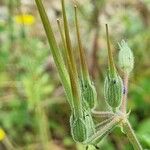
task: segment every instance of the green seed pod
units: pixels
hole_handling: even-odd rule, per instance
[[[95,125],[93,121],[93,119],[91,115],[92,114],[90,114],[87,112],[85,112],[85,118],[84,116],[85,120],[84,118],[87,130],[87,135],[88,137],[94,134],[95,132]]]
[[[113,108],[119,107],[121,103],[123,92],[123,84],[122,80],[120,76],[116,74],[116,75],[112,77],[108,74],[105,79],[104,86],[104,96],[107,103],[107,104]]]
[[[84,118],[87,129],[87,133],[88,137],[94,134],[95,132],[95,125],[93,121],[92,115],[91,114],[91,110],[87,102],[85,101],[82,102],[83,108],[83,118]]]
[[[71,133],[74,140],[78,142],[82,142],[86,140],[87,138],[88,137],[94,134],[95,132],[95,125],[93,121],[92,115],[91,114],[91,110],[87,102],[86,101],[82,101],[82,106],[83,104],[82,110],[83,114],[83,118],[75,118],[75,115],[71,115],[70,119]]]
[[[73,138],[76,142],[82,142],[86,140],[87,138],[87,129],[84,119],[80,118],[74,118],[73,114],[70,118],[71,133]]]
[[[119,54],[119,64],[120,68],[124,71],[122,72],[129,73],[132,71],[132,70],[134,66],[134,57],[132,52],[130,48],[127,43],[123,40],[122,40],[120,44],[118,44],[120,49]]]
[[[97,98],[97,93],[95,87],[91,81],[84,81],[82,85],[82,97],[84,100],[85,101],[86,101],[91,109],[95,106]]]

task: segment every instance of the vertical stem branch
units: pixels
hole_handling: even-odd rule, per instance
[[[123,123],[123,127],[126,134],[129,140],[133,146],[135,150],[143,150],[143,149],[138,140],[129,122],[127,121]]]
[[[121,111],[124,113],[126,113],[127,101],[128,87],[128,73],[124,73],[124,81],[123,79],[124,84],[123,95],[121,107]]]

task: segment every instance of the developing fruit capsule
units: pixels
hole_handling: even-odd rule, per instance
[[[130,48],[127,43],[123,40],[122,40],[120,44],[118,44],[120,49],[119,54],[119,65],[123,72],[128,73],[130,73],[132,70],[134,66],[134,57],[132,52]]]
[[[92,81],[85,81],[82,86],[82,97],[84,101],[86,101],[91,109],[95,106],[96,101],[97,97],[97,93],[94,85],[92,85],[94,84],[90,82]]]
[[[71,115],[70,120],[71,132],[73,139],[77,142],[82,142],[87,139],[87,130],[86,125],[83,119],[81,118],[74,118],[73,115]]]
[[[106,23],[106,32],[107,38],[108,54],[108,73],[105,79],[104,86],[104,96],[106,101],[108,105],[112,107],[114,109],[120,105],[121,103],[123,92],[123,83],[121,78],[118,74],[114,63],[112,52],[110,45],[109,38],[108,26]]]
[[[113,108],[119,107],[121,103],[123,91],[123,84],[122,80],[120,76],[116,74],[114,77],[112,77],[108,74],[105,79],[104,86],[104,96],[107,103],[107,104]]]

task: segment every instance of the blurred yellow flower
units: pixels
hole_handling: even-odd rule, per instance
[[[0,130],[0,141],[2,141],[5,137],[6,135],[3,129],[1,127]]]
[[[15,22],[18,24],[31,25],[35,23],[35,17],[32,15],[26,14],[22,14],[24,15],[16,15],[15,18]]]

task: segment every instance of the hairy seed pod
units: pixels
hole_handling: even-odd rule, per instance
[[[120,68],[124,71],[122,72],[129,73],[132,71],[132,70],[134,66],[134,57],[132,52],[130,48],[127,43],[123,40],[122,40],[120,44],[118,44],[120,49],[119,54],[119,64]]]
[[[83,108],[82,112],[83,110],[83,118],[78,118],[78,119],[73,116],[75,115],[71,115],[70,120],[71,131],[73,139],[78,142],[82,142],[82,141],[86,140],[86,138],[94,134],[95,132],[95,125],[93,121],[92,115],[91,114],[91,110],[89,106],[86,101],[83,101],[82,103],[83,105],[82,110]]]
[[[94,84],[90,81],[85,81],[82,86],[82,98],[85,99],[83,100],[87,102],[90,108],[93,108],[95,106],[97,98],[97,94]]]
[[[85,118],[84,116],[85,120],[84,118],[87,130],[87,135],[88,137],[94,134],[95,132],[95,125],[93,121],[93,119],[91,115],[92,114],[90,114],[87,112],[85,112]]]
[[[74,141],[78,142],[82,142],[87,139],[87,130],[85,122],[83,118],[74,118],[73,115],[70,117],[70,119],[71,133],[74,140]]]
[[[88,138],[91,134],[92,136],[95,132],[95,125],[93,121],[93,119],[91,114],[91,110],[87,102],[85,101],[82,102],[83,108],[83,117],[85,121],[85,123],[87,130],[87,132]]]
[[[121,103],[123,91],[123,84],[122,80],[120,76],[116,74],[116,75],[112,77],[109,75],[106,76],[104,84],[104,96],[107,103],[107,104],[113,108],[119,107]]]

